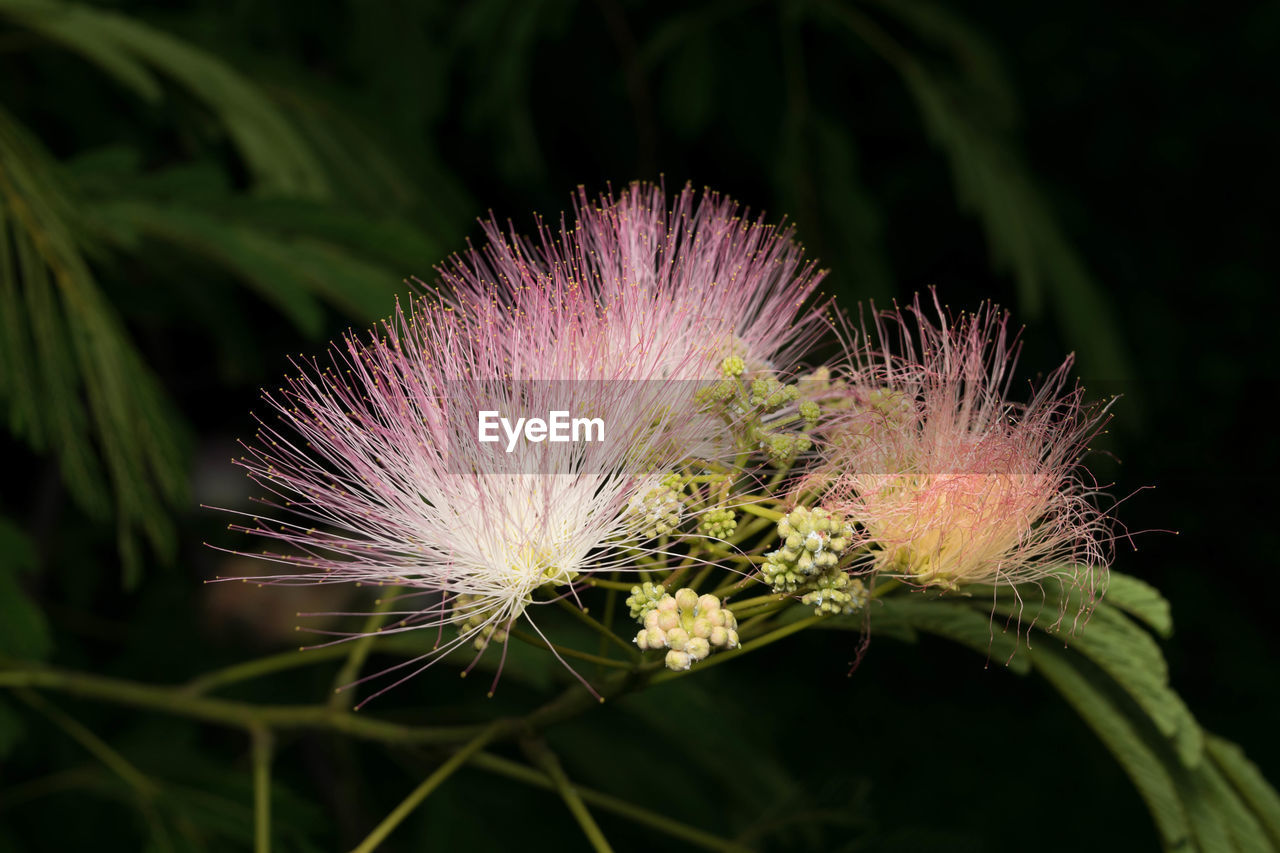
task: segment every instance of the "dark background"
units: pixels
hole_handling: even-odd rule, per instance
[[[21,582],[49,623],[54,663],[146,681],[177,683],[216,666],[294,646],[294,611],[308,608],[271,590],[202,586],[202,579],[234,571],[202,542],[241,548],[204,504],[241,505],[250,489],[229,462],[235,436],[250,434],[258,387],[276,382],[290,353],[319,351],[326,339],[386,312],[403,276],[432,277],[431,267],[479,233],[474,219],[490,210],[528,230],[534,210],[554,218],[580,183],[593,192],[637,178],[710,186],[796,224],[799,239],[832,270],[828,288],[843,300],[904,298],[932,284],[953,309],[996,300],[1026,326],[1022,372],[1033,377],[1073,350],[1091,392],[1123,395],[1093,468],[1123,502],[1116,513],[1134,537],[1118,544],[1115,568],[1151,581],[1171,599],[1177,633],[1164,644],[1176,686],[1205,727],[1240,743],[1273,781],[1279,778],[1275,609],[1275,197],[1278,4],[856,3],[405,2],[389,3],[98,3],[198,47],[251,78],[315,148],[332,183],[328,199],[274,200],[227,137],[225,120],[182,80],[162,72],[163,96],[149,103],[0,2],[0,105],[46,148],[74,200],[92,273],[172,406],[191,488],[159,503],[175,522],[123,572],[113,515],[88,511],[59,474],[57,446],[18,432],[3,439],[3,512],[34,546],[37,566]],[[1150,820],[1126,778],[1085,727],[1046,686],[935,639],[913,647],[876,639],[861,669],[846,678],[853,640],[809,631],[742,664],[709,671],[696,688],[664,687],[552,734],[573,777],[729,835],[749,828],[778,849],[1157,849]],[[37,790],[21,786],[93,764],[49,722],[14,704],[15,747],[0,763],[0,850],[140,849],[147,825],[104,773]],[[291,740],[278,765],[278,817],[284,850],[350,846],[419,779],[434,757],[311,736]],[[208,849],[234,849],[248,815],[247,747],[239,735],[155,715],[66,700],[60,704],[174,790],[216,792],[227,829]],[[555,797],[467,770],[438,792],[387,848],[574,849],[582,843]],[[230,227],[288,246],[319,239],[362,267],[343,296],[325,290],[323,268],[238,261]],[[468,706],[475,696],[436,672],[392,696],[385,710]],[[318,701],[333,673],[301,670],[238,690],[253,701]],[[203,242],[127,221],[120,203],[205,214]],[[624,849],[665,849],[666,840],[605,817],[604,830]],[[515,711],[534,706],[537,689],[516,683],[494,700]],[[657,761],[667,775],[662,795],[630,789]],[[716,756],[723,773],[706,774],[694,757]],[[288,277],[302,296],[271,294]]]

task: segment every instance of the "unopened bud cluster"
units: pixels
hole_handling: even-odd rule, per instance
[[[803,432],[795,432],[795,426],[811,429],[820,418],[820,407],[810,399],[799,404],[798,410],[785,415],[781,411],[798,400],[800,390],[794,385],[786,385],[769,372],[747,379],[747,364],[741,357],[731,356],[724,359],[720,366],[721,379],[699,393],[699,401],[711,411],[720,411],[737,433],[740,445],[745,450],[763,452],[772,463],[788,463],[812,447],[811,439]]]
[[[695,590],[683,587],[673,595],[663,595],[643,617],[644,628],[637,634],[635,641],[641,650],[668,648],[665,661],[667,668],[674,670],[687,670],[695,662],[706,658],[713,649],[730,649],[738,647],[737,621],[732,612],[723,607],[719,598],[709,594],[699,596]]]
[[[777,592],[792,593],[810,585],[817,578],[834,568],[854,535],[851,524],[842,517],[821,508],[810,509],[798,507],[779,520],[777,527],[782,547],[768,554],[761,572]]]
[[[641,620],[651,611],[657,607],[658,603],[666,594],[666,590],[662,585],[649,582],[632,587],[631,594],[625,602],[629,608],[631,618]]]
[[[735,511],[725,508],[710,509],[701,515],[698,526],[701,533],[712,538],[723,539],[727,538],[735,532],[737,525]]]
[[[841,556],[850,546],[854,532],[852,525],[841,515],[819,507],[812,509],[797,507],[779,521],[777,527],[782,546],[766,555],[766,561],[760,570],[764,578],[777,593],[803,593],[802,602],[814,606],[817,613],[848,613],[859,608],[865,602],[865,590],[860,581],[851,579],[837,567]]]
[[[664,478],[659,485],[632,502],[631,508],[639,517],[639,532],[643,537],[654,538],[670,533],[680,524],[684,512],[683,483],[678,475],[673,474]]]
[[[505,643],[508,636],[506,629],[487,618],[485,606],[490,601],[485,596],[474,594],[458,594],[453,600],[453,608],[455,613],[466,618],[456,623],[460,635],[467,636],[474,632],[473,645],[477,650],[482,651],[492,642]]]
[[[801,597],[801,603],[814,607],[816,614],[836,615],[849,614],[863,609],[868,601],[868,593],[862,580],[851,577],[842,571],[833,571],[817,578],[812,585],[812,589]]]

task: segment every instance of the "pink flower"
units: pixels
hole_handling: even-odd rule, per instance
[[[488,245],[454,258],[441,269],[441,277],[462,309],[496,318],[555,312],[558,337],[552,338],[528,326],[529,337],[511,339],[511,358],[525,370],[546,360],[545,349],[589,350],[592,357],[575,357],[581,376],[615,376],[624,365],[636,378],[714,380],[725,357],[742,356],[749,368],[789,373],[825,326],[822,302],[811,299],[822,275],[791,239],[791,230],[753,219],[733,201],[708,190],[700,197],[687,185],[669,208],[662,187],[636,182],[617,195],[606,194],[594,201],[581,189],[575,200],[575,222],[553,229],[540,222],[535,240],[503,232],[493,219],[484,224]]]
[[[761,371],[786,373],[824,325],[822,307],[809,304],[820,275],[790,240],[790,232],[741,218],[734,202],[684,189],[668,212],[661,189],[639,183],[594,204],[581,192],[576,199],[577,222],[554,233],[540,224],[536,240],[504,235],[492,221],[485,226],[489,244],[448,261],[437,286],[408,313],[398,312],[364,340],[349,336],[332,348],[329,364],[305,363],[268,402],[279,423],[265,424],[239,463],[275,497],[242,528],[276,543],[260,556],[290,566],[288,573],[256,579],[273,583],[353,582],[403,587],[411,592],[386,633],[430,628],[438,637],[430,653],[403,666],[409,677],[453,648],[504,643],[517,618],[539,631],[530,612],[538,604],[571,594],[580,575],[603,569],[632,570],[649,534],[680,509],[656,504],[665,478],[695,454],[708,459],[733,450],[724,419],[708,415],[696,396],[730,355]],[[568,444],[518,442],[508,450],[477,441],[477,413],[488,410],[511,419],[564,411],[607,418],[605,442]]]
[[[290,566],[289,572],[255,579],[272,583],[352,582],[406,588],[416,606],[394,612],[395,624],[380,633],[427,629],[437,633],[432,651],[404,665],[411,676],[454,648],[504,643],[511,625],[522,616],[541,634],[527,609],[569,594],[581,574],[606,569],[634,569],[634,556],[643,552],[645,518],[633,510],[635,500],[653,491],[681,460],[680,448],[696,413],[683,406],[680,384],[630,381],[513,381],[506,374],[506,340],[452,307],[424,299],[410,315],[400,311],[363,341],[350,336],[331,350],[330,363],[310,362],[267,399],[279,422],[264,425],[239,462],[272,496],[264,512],[238,528],[273,541],[278,548],[258,556]],[[603,440],[554,444],[547,441],[479,442],[477,413],[490,410],[514,418],[564,411],[604,416]],[[556,322],[545,315],[509,321],[509,329],[553,328]],[[562,376],[576,365],[552,360],[530,369],[543,377]]]
[[[1038,386],[1028,404],[1011,403],[1008,391],[1019,345],[1009,334],[1007,315],[990,305],[954,320],[941,309],[934,294],[934,311],[926,313],[918,298],[911,307],[881,314],[875,319],[878,341],[851,348],[845,393],[852,405],[850,413],[827,431],[830,445],[823,506],[857,521],[871,568],[920,585],[1016,584],[1064,577],[1092,592],[1105,586],[1109,519],[1095,505],[1099,493],[1080,463],[1087,444],[1106,421],[1105,411],[1085,408],[1081,387],[1067,387],[1070,356]]]

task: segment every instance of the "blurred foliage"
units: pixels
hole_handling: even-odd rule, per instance
[[[1080,125],[1064,130],[1045,107],[1093,79],[1077,102],[1100,98],[1118,60],[1083,43],[1066,46],[1095,63],[1036,86],[1007,71],[1010,56],[1054,48],[1061,27],[1005,3],[996,11],[906,0],[735,0],[677,4],[561,0],[369,3],[62,2],[0,0],[0,397],[9,436],[0,530],[0,660],[43,661],[132,680],[176,683],[253,654],[282,649],[296,610],[342,609],[347,603],[196,584],[226,568],[199,541],[228,542],[197,503],[243,507],[248,489],[226,463],[232,435],[249,431],[254,387],[276,381],[290,352],[313,351],[348,323],[369,323],[465,238],[483,203],[527,226],[527,210],[562,210],[569,189],[655,176],[703,182],[796,219],[801,238],[832,270],[828,288],[847,301],[901,297],[936,278],[950,298],[997,294],[1040,335],[1030,355],[1076,349],[1084,376],[1143,400],[1146,423],[1183,424],[1191,397],[1202,410],[1228,412],[1249,375],[1224,347],[1177,368],[1204,381],[1189,392],[1150,383],[1184,334],[1157,293],[1118,291],[1127,245],[1090,264],[1071,237],[1108,212],[1072,210],[1061,188],[1079,178]],[[1118,577],[1107,605],[1064,649],[1039,632],[1027,651],[992,629],[990,604],[898,602],[876,617],[875,632],[921,643],[918,652],[879,642],[851,681],[825,632],[811,632],[745,663],[781,680],[768,691],[730,666],[652,689],[547,734],[574,781],[745,843],[776,849],[917,850],[1036,846],[1067,850],[1105,838],[1124,848],[1253,849],[1279,844],[1275,793],[1233,743],[1205,732],[1172,688],[1161,647],[1140,624],[1168,636],[1168,605],[1141,581]],[[247,848],[254,834],[250,747],[238,732],[41,693],[0,694],[0,850]],[[270,791],[279,849],[324,850],[355,841],[441,759],[428,747],[365,748],[324,732],[283,734]],[[475,765],[434,794],[395,843],[489,848],[554,846],[577,831],[556,800]],[[530,710],[552,693],[564,676],[540,657],[513,664],[492,704],[437,672],[390,698],[389,717],[431,723]],[[1170,652],[1194,670],[1196,701],[1233,687],[1249,701],[1215,706],[1265,751],[1276,688],[1248,667],[1274,650],[1247,615],[1227,630],[1257,657]],[[1241,605],[1201,589],[1201,563],[1270,566],[1270,551],[1222,561],[1212,506],[1187,522],[1205,550],[1164,552],[1193,569],[1170,578],[1175,607],[1190,593],[1192,637],[1203,639]],[[333,676],[318,666],[235,687],[243,699],[274,704],[322,699]],[[977,677],[969,657],[920,635],[936,635],[1043,678],[1068,704],[1048,700],[1034,684]],[[605,832],[633,850],[670,842],[605,814]],[[1217,277],[1218,285],[1245,296],[1266,286],[1243,260]],[[1259,56],[1276,20],[1261,13],[1232,24]],[[677,796],[655,795],[655,754],[688,775]],[[1200,70],[1176,49],[1144,48],[1185,80]],[[1085,5],[1073,20],[1082,43],[1109,7]],[[1171,135],[1157,156],[1186,173],[1194,162]],[[1117,758],[1137,797],[1072,717],[1074,711]],[[1151,94],[1137,91],[1112,111],[1126,120]],[[1211,437],[1247,447],[1227,420]],[[1204,452],[1190,432],[1176,458]],[[1149,261],[1178,272],[1175,250]],[[1047,161],[1045,135],[1068,141]],[[1151,480],[1121,480],[1121,495]],[[1124,125],[1106,143],[1123,150]],[[1167,202],[1151,192],[1153,220]]]

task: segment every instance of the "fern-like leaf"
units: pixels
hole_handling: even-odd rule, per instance
[[[153,70],[187,90],[216,115],[255,178],[256,189],[262,193],[321,198],[329,193],[328,179],[314,152],[260,89],[240,73],[211,54],[130,17],[77,4],[40,0],[0,0],[0,16],[82,56],[144,99],[155,102],[163,94]]]
[[[4,303],[3,363],[0,367],[0,387],[10,412],[10,427],[36,447],[49,447],[58,458],[67,487],[85,510],[101,518],[115,504],[126,580],[135,581],[141,564],[135,533],[143,532],[157,551],[168,557],[175,545],[167,507],[184,491],[185,475],[176,419],[167,409],[160,388],[130,342],[124,327],[98,288],[80,247],[84,228],[46,153],[7,113],[0,111],[0,296]]]

